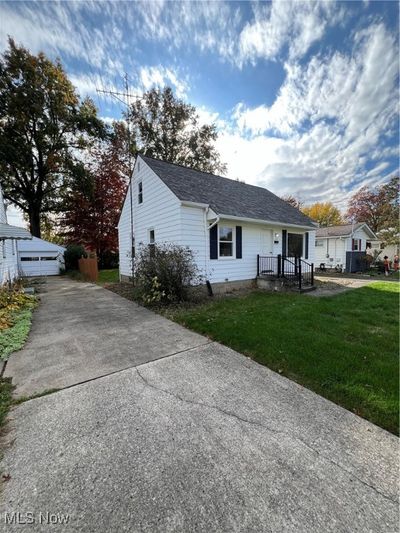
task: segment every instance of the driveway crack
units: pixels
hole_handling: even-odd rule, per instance
[[[283,435],[300,443],[310,451],[344,472],[385,499],[397,505],[398,501],[397,498],[391,496],[381,491],[355,474],[344,466],[331,458],[325,455],[299,437],[291,434],[283,430],[276,429],[262,423],[242,417],[231,411],[224,410],[218,406],[196,401],[190,400],[170,391],[156,386],[143,376],[138,367],[135,367],[136,372],[145,385],[154,390],[168,395],[181,402],[191,405],[213,410],[231,418],[233,418],[240,422],[254,426],[268,431],[277,435]]]

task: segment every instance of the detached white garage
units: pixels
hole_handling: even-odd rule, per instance
[[[24,276],[41,276],[60,275],[60,268],[64,268],[64,256],[65,248],[61,246],[49,242],[33,236],[32,240],[26,241],[22,241],[18,243],[18,264],[20,272]]]

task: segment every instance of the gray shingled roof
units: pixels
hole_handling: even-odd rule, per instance
[[[359,228],[365,225],[365,223],[355,223],[354,225],[350,224],[334,226],[319,228],[316,231],[316,238],[339,237],[348,236]]]
[[[19,227],[10,225],[6,223],[0,223],[0,240],[10,239],[21,240],[27,240],[32,239],[32,235],[26,229]]]
[[[246,184],[226,178],[158,160],[142,155],[140,156],[168,187],[180,200],[208,204],[219,215],[224,215],[272,221],[316,228],[311,219],[266,189],[261,187]]]

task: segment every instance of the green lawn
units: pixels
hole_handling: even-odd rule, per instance
[[[196,308],[173,311],[172,318],[184,325],[251,357],[261,363],[384,428],[398,435],[399,428],[399,365],[398,324],[399,284],[387,282],[379,282],[331,297],[316,298],[311,296],[254,292],[246,296],[221,299]]]
[[[109,283],[117,283],[119,280],[119,270],[117,269],[107,269],[99,271],[98,280],[97,282],[100,284]]]

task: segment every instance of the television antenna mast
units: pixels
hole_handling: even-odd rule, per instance
[[[130,215],[131,237],[131,272],[132,284],[134,281],[134,236],[133,211],[132,172],[133,174],[132,161],[132,144],[131,121],[131,113],[130,111],[131,99],[143,99],[142,96],[131,94],[129,84],[128,74],[125,72],[123,79],[124,79],[124,91],[116,91],[100,89],[96,88],[96,92],[99,94],[105,94],[112,97],[125,107],[126,113],[125,112],[127,126],[128,160],[129,186]]]

